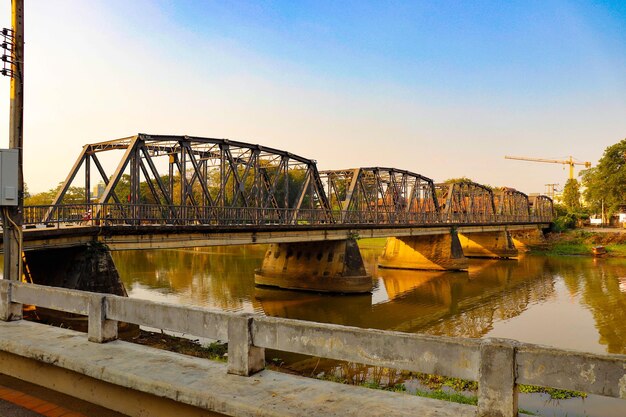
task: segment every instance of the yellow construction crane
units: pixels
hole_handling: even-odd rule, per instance
[[[573,157],[571,156],[566,160],[545,159],[539,158],[520,157],[510,156],[505,156],[505,159],[518,160],[537,162],[550,163],[554,163],[566,165],[569,165],[569,179],[574,179],[574,165],[584,165],[586,169],[591,167],[591,162],[578,162],[574,161]]]

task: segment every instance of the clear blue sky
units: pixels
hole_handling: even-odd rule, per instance
[[[209,41],[228,39],[258,54],[295,65],[330,82],[344,82],[356,85],[366,83],[391,83],[416,92],[425,91],[450,94],[516,95],[528,99],[536,97],[590,90],[582,81],[586,79],[605,88],[612,89],[611,80],[601,79],[602,64],[611,64],[611,54],[616,58],[612,63],[623,65],[626,39],[626,2],[575,2],[543,1],[477,1],[367,2],[363,1],[231,2],[161,2],[162,11],[170,16],[171,20]]]
[[[567,175],[560,166],[503,160],[505,154],[551,158],[573,157],[595,163],[606,147],[626,137],[626,2],[622,1],[372,1],[287,1],[281,2],[68,0],[26,1],[26,179],[32,191],[43,191],[63,179],[83,143],[126,136],[139,132],[189,134],[237,139],[280,148],[318,160],[321,169],[379,165],[413,170],[438,181],[465,175],[485,184],[513,186],[526,192],[542,192],[546,183],[564,183]],[[1,106],[0,131],[6,131],[7,106]],[[4,4],[0,19],[9,26],[9,5]],[[8,98],[6,81],[0,81],[0,94]]]

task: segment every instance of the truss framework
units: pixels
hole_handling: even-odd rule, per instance
[[[221,224],[227,217],[231,222],[233,217],[224,214],[237,208],[238,220],[248,222],[274,222],[290,224],[309,219],[313,213],[317,221],[332,222],[330,207],[324,193],[315,161],[272,148],[224,139],[139,134],[128,138],[85,145],[53,202],[53,206],[62,205],[67,192],[81,168],[84,168],[85,201],[91,201],[90,190],[93,165],[106,187],[98,202],[93,215],[97,218],[107,217],[101,211],[103,207],[114,204],[125,218],[138,219],[140,205],[151,204],[161,206],[161,219],[174,224],[179,220],[194,220],[203,224]],[[106,173],[97,155],[111,150],[122,150],[124,154],[112,175]],[[157,167],[165,165],[157,160],[167,159],[168,172],[159,172]],[[142,193],[141,184],[148,188]],[[48,221],[54,213],[49,212]],[[119,195],[121,189],[126,195]]]
[[[492,222],[496,221],[495,217],[496,211],[492,188],[466,180],[436,184],[437,195],[440,207],[442,219],[447,222],[459,222],[463,223],[484,222]]]
[[[415,173],[394,168],[374,167],[341,170],[323,171],[321,174],[334,216],[341,223],[387,223],[391,224],[406,223],[421,223],[435,221],[438,213],[438,203],[435,197],[434,183],[431,179]]]
[[[44,222],[78,220],[81,210],[93,209],[90,219],[137,224],[202,224],[230,226],[240,224],[313,224],[330,223],[353,224],[406,224],[544,222],[552,220],[552,200],[545,196],[529,198],[526,194],[510,188],[492,188],[466,180],[435,184],[432,179],[413,172],[387,167],[369,167],[318,172],[316,161],[268,147],[224,139],[198,137],[138,134],[127,138],[85,145],[51,205],[32,209],[45,210],[45,215],[35,215]],[[83,169],[84,204],[77,204],[64,200],[71,186]],[[123,154],[113,172],[106,172],[99,155],[110,151],[116,151]],[[101,179],[106,189],[94,204],[90,193],[92,177]]]
[[[534,196],[529,199],[531,208],[531,215],[533,218],[552,221],[553,215],[554,215],[553,200],[545,195],[537,195],[539,196]]]
[[[494,203],[497,215],[502,217],[516,219],[526,218],[530,219],[531,211],[529,200],[527,195],[512,188],[503,187],[494,190],[493,197],[494,195]]]

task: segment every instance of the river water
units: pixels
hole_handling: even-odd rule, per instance
[[[259,245],[168,250],[112,252],[123,281],[131,297],[236,311],[254,312],[266,315],[371,328],[464,337],[506,337],[528,342],[598,353],[626,353],[626,259],[598,259],[583,257],[554,257],[528,256],[515,260],[470,260],[470,272],[440,272],[379,269],[375,263],[380,249],[364,247],[362,252],[367,269],[374,277],[376,285],[372,295],[331,295],[255,287],[253,273],[260,266],[266,247]]]
[[[266,315],[371,328],[440,335],[478,338],[485,337],[504,337],[522,341],[590,352],[626,354],[626,259],[596,259],[585,257],[558,257],[526,256],[516,260],[470,260],[469,272],[431,272],[377,269],[376,260],[382,249],[363,240],[359,242],[367,269],[373,275],[376,285],[372,295],[330,295],[254,287],[254,269],[260,266],[266,247],[262,245],[252,246],[198,248],[194,249],[114,252],[113,257],[130,297],[215,308],[231,311],[248,311]],[[544,395],[521,394],[520,407],[549,416],[583,416],[626,417],[626,401],[591,396],[586,399],[551,401]]]

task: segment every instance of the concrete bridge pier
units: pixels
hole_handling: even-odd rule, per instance
[[[127,296],[127,292],[121,280],[109,250],[105,245],[97,243],[91,243],[86,245],[62,248],[33,250],[25,252],[25,274],[35,284],[123,296]],[[83,316],[37,307],[37,316],[49,323],[61,324],[77,330],[87,330],[87,322]],[[129,332],[137,330],[137,326],[116,322],[115,331]]]
[[[372,291],[373,287],[371,276],[366,270],[355,239],[314,242],[300,242],[271,244],[266,253],[261,267],[255,271],[255,284],[273,286],[288,289],[328,292],[349,293],[362,293]]]
[[[531,249],[528,247],[539,245],[545,243],[545,237],[543,231],[539,225],[536,229],[515,231],[511,231],[511,237],[515,246],[519,252],[527,252]]]
[[[445,234],[388,238],[383,254],[379,260],[379,267],[401,269],[426,270],[468,270],[468,260],[464,255],[456,230],[449,233]]]
[[[35,284],[87,291],[127,296],[125,289],[108,248],[104,245],[96,243],[86,245],[63,248],[32,250],[25,252],[26,272]]]
[[[491,258],[509,258],[518,256],[518,252],[512,240],[510,232],[506,231],[496,231],[494,232],[476,232],[459,234],[459,238],[464,255],[468,257]]]

